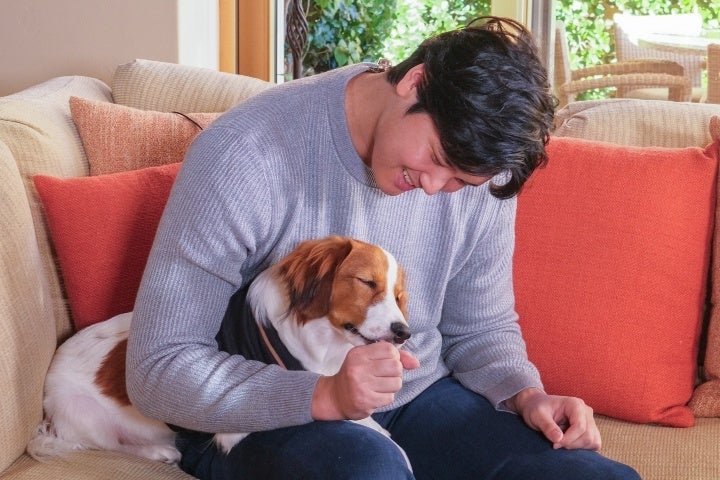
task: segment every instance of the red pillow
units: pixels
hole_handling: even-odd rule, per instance
[[[118,314],[131,311],[158,223],[181,163],[105,175],[64,179],[38,175],[33,179],[43,205],[65,286],[75,329],[80,329]]]
[[[709,261],[719,144],[715,143],[705,149],[692,148],[675,149],[619,146],[605,143],[555,137],[548,143],[549,165],[535,172],[518,199],[514,269],[517,308],[530,359],[538,366],[548,393],[582,397],[596,412],[621,419],[683,427],[694,425],[694,417],[686,405],[693,391]]]

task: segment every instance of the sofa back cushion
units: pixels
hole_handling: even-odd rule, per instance
[[[582,138],[588,140],[594,140],[632,146],[655,146],[672,148],[691,147],[703,147],[712,141],[708,127],[712,115],[720,115],[720,105],[631,99],[607,99],[571,103],[557,112],[555,136]]]
[[[626,99],[615,99],[571,103],[556,114],[556,136],[567,136],[618,143],[625,145],[677,147],[700,146],[720,138],[720,105],[716,104],[694,104]],[[706,333],[700,346],[700,385],[694,390],[692,399],[689,405],[695,416],[720,417],[720,311],[717,307],[720,292],[720,215],[716,206],[715,230],[713,244],[714,251],[711,277],[712,297],[706,308],[706,322],[703,328]]]
[[[195,112],[222,112],[272,86],[273,84],[255,78],[215,71],[205,68],[139,59],[132,62],[121,65],[116,69],[112,79],[112,90],[115,103],[135,108],[165,112],[179,111],[184,113]]]
[[[65,177],[84,176],[88,174],[88,166],[80,138],[72,121],[69,105],[69,98],[74,95],[101,101],[111,101],[112,97],[108,86],[96,79],[75,76],[71,77],[59,77],[13,95],[0,98],[0,139],[6,143],[16,163],[27,192],[40,252],[47,278],[49,297],[52,301],[58,336],[62,339],[72,332],[67,306],[54,258],[43,212],[31,178],[37,174]]]
[[[675,149],[651,147],[633,147],[554,136],[548,145],[549,165],[535,172],[518,199],[514,267],[517,308],[530,359],[538,366],[548,393],[581,397],[598,413],[630,421],[685,427],[693,425],[693,414],[686,405],[693,392],[710,254],[718,160],[718,141],[703,149],[695,147]]]

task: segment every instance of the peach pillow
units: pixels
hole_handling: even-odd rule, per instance
[[[694,425],[694,416],[687,404],[693,392],[706,288],[715,205],[718,143],[704,148],[664,148],[630,147],[554,136],[548,145],[549,165],[535,172],[518,199],[514,269],[517,308],[530,359],[538,366],[548,393],[581,397],[598,413],[630,421],[684,427]]]
[[[106,175],[63,179],[38,175],[33,179],[43,205],[67,294],[74,325],[77,330],[133,309],[134,301],[159,221],[180,165],[176,163],[167,165]]]
[[[112,103],[84,99],[77,97],[70,97],[70,108],[72,117],[79,134],[89,163],[91,175],[100,175],[179,162],[183,160],[186,151],[196,135],[218,117],[221,113],[193,113],[184,115],[180,114],[141,110]]]
[[[711,291],[709,323],[707,327],[706,349],[704,353],[703,383],[696,387],[690,405],[696,417],[720,417],[720,204],[716,207],[715,222],[715,233],[712,246],[713,252],[712,256]],[[714,140],[720,140],[720,117],[714,115],[710,121],[710,134]],[[720,194],[717,199],[720,203]]]

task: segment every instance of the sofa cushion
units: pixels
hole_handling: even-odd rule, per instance
[[[100,102],[74,97],[69,100],[72,117],[82,141],[88,160],[91,175],[99,175],[179,162],[183,160],[186,150],[197,134],[219,116],[219,113],[195,113],[181,114],[141,110],[107,102]]]
[[[118,66],[112,78],[112,90],[115,103],[141,109],[169,112],[175,111],[186,112],[222,112],[275,84],[250,77],[215,71],[207,68],[174,64],[156,61],[139,59],[132,62]]]
[[[537,364],[549,393],[582,397],[598,413],[636,422],[652,422],[675,426],[691,426],[694,418],[687,404],[693,391],[713,221],[718,154],[716,143],[706,148],[673,149],[628,147],[554,136],[548,145],[549,161],[547,167],[536,171],[518,199],[516,252],[514,261],[517,308],[531,360]]]
[[[64,458],[57,458],[49,461],[39,462],[27,455],[21,455],[10,468],[2,473],[2,479],[7,480],[43,480],[47,479],[74,480],[120,479],[125,480],[191,480],[195,478],[185,473],[177,466],[146,459],[136,456],[107,451],[99,451],[88,450],[80,452],[72,453],[70,457]]]
[[[180,164],[176,163],[144,169],[105,175],[64,179],[47,176],[35,176],[34,180],[45,210],[65,285],[75,327],[79,330],[89,325],[132,310],[136,294],[159,221]]]
[[[720,479],[720,444],[717,440],[720,436],[720,419],[699,418],[693,428],[679,429],[647,424],[639,425],[602,416],[596,416],[596,421],[603,440],[602,454],[608,457],[631,466],[646,480],[701,480]]]

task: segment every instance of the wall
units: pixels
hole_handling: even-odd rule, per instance
[[[205,66],[217,68],[217,1],[210,0],[0,0],[0,96],[15,92],[55,76],[68,75],[84,75],[97,77],[109,84],[116,65],[140,58]]]

